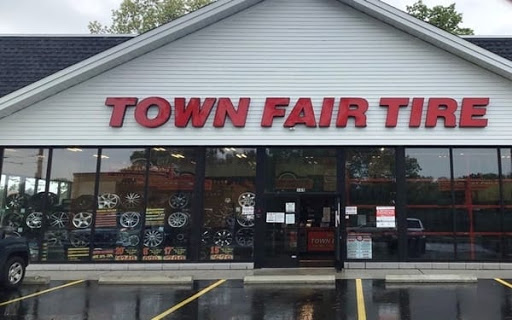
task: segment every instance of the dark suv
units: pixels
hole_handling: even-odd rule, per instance
[[[0,286],[11,288],[16,288],[20,286],[25,275],[25,270],[29,262],[29,248],[26,239],[15,234],[11,229],[4,227],[0,227]]]

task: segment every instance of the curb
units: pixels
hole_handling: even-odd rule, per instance
[[[192,285],[193,281],[192,277],[188,276],[179,277],[157,276],[112,276],[106,275],[99,277],[98,284],[112,284],[119,285],[123,284],[130,285]]]
[[[26,276],[23,280],[23,284],[30,285],[45,285],[50,284],[50,277],[44,276]]]
[[[335,280],[336,280],[334,275],[315,275],[317,276],[309,275],[257,275],[255,276],[248,276],[244,277],[244,284],[335,284]]]
[[[456,283],[460,282],[464,283],[473,282],[477,282],[477,277],[471,275],[439,274],[437,275],[386,275],[385,281],[389,283]]]

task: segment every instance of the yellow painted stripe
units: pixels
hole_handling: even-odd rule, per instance
[[[163,313],[152,318],[152,320],[158,320],[162,319],[177,310],[196,299],[224,283],[226,280],[224,279],[220,280],[206,288],[200,291],[199,292],[183,301],[169,309]]]
[[[44,294],[61,289],[71,286],[79,284],[85,282],[85,280],[80,280],[72,282],[60,286],[41,291],[25,296],[21,297],[15,299],[0,303],[0,306],[3,306],[12,303],[30,298]]]
[[[496,281],[510,288],[512,288],[512,284],[508,283],[508,282],[498,278],[495,278]]]
[[[363,289],[361,279],[356,279],[356,288],[357,304],[358,316],[358,320],[366,320],[366,314]]]

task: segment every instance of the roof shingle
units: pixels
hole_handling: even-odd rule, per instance
[[[133,36],[4,36],[0,36],[0,97],[8,94],[79,62],[128,40]]]

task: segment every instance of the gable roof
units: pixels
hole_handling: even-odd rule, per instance
[[[126,41],[134,37],[117,35],[115,36],[0,36],[0,97],[8,94],[86,59]]]
[[[512,60],[512,37],[485,37],[474,36],[470,37],[463,37],[465,40],[494,53],[509,60]]]
[[[27,86],[0,98],[0,119],[86,80],[171,42],[183,37],[265,0],[219,0],[194,12],[152,30],[75,64]],[[512,81],[512,61],[506,59],[479,47],[463,39],[415,18],[404,12],[378,0],[336,0],[372,17],[423,40],[431,44],[503,77]]]

